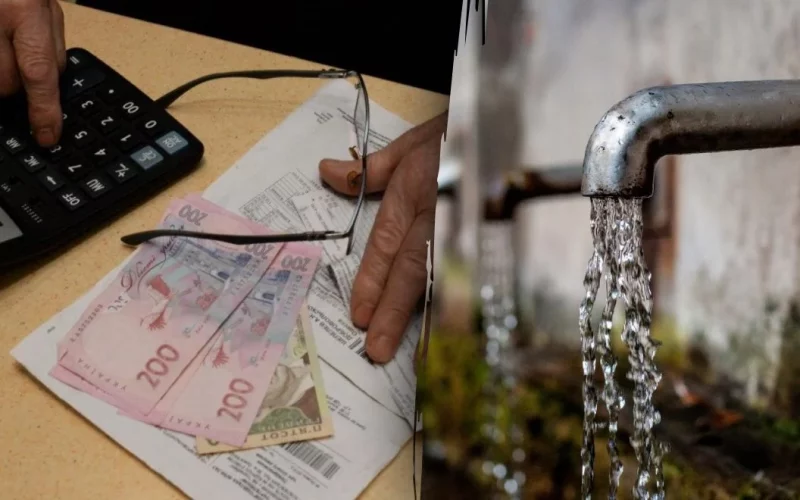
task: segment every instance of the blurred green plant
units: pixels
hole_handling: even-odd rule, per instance
[[[580,406],[569,406],[556,387],[538,387],[524,382],[510,388],[500,384],[494,387],[495,397],[488,402],[484,392],[485,384],[490,381],[490,371],[484,360],[479,336],[454,335],[439,331],[431,334],[425,371],[420,376],[418,382],[418,398],[423,416],[426,440],[432,439],[443,445],[445,460],[449,466],[468,470],[475,485],[488,486],[496,480],[484,470],[484,459],[510,463],[513,459],[523,463],[528,477],[524,491],[536,499],[545,492],[560,488],[570,488],[579,483],[582,410]],[[513,423],[517,423],[522,431],[519,441],[511,440],[508,431]],[[487,404],[494,404],[492,422],[487,422],[483,417],[489,413]],[[488,423],[502,431],[498,434],[484,432]],[[553,476],[562,477],[556,485]],[[524,453],[514,452],[519,447]],[[489,448],[493,452],[487,456]]]

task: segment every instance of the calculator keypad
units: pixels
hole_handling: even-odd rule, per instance
[[[162,164],[166,155],[174,155],[190,143],[178,131],[171,130],[164,117],[145,110],[144,101],[125,92],[125,85],[105,84],[106,76],[96,68],[86,67],[81,63],[71,65],[84,70],[61,83],[67,90],[67,99],[63,104],[64,128],[60,144],[48,149],[37,148],[32,137],[28,141],[20,133],[14,134],[0,125],[0,151],[5,151],[5,156],[14,157],[22,167],[35,176],[41,186],[54,195],[67,210],[74,211],[89,204],[109,191],[116,185],[124,184],[141,172],[155,168]]]
[[[139,190],[150,192],[163,182],[168,182],[193,168],[203,155],[203,145],[166,112],[119,74],[82,49],[71,49],[67,55],[67,66],[61,78],[63,131],[59,144],[49,148],[39,147],[31,133],[24,96],[14,96],[0,100],[0,220],[5,213],[15,222],[23,234],[11,240],[0,237],[0,265],[29,250],[36,253],[39,240],[54,241],[59,238],[66,239],[73,230],[89,229],[97,218],[98,223],[137,201]],[[30,234],[33,241],[21,243]],[[18,248],[12,251],[3,241]]]

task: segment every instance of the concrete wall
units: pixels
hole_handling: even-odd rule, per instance
[[[758,79],[800,78],[800,2],[788,0],[530,0],[536,11],[537,38],[528,55],[530,93],[526,105],[527,124],[524,160],[530,163],[553,163],[580,160],[594,124],[610,106],[636,89],[668,80],[674,83]],[[678,163],[678,247],[675,274],[674,313],[686,332],[703,331],[712,343],[724,348],[738,332],[747,332],[762,313],[766,297],[788,298],[796,293],[800,237],[800,150],[765,151],[682,157]],[[526,226],[525,282],[532,288],[546,288],[549,294],[576,309],[582,294],[581,280],[590,252],[587,201],[576,199],[538,204],[525,210]],[[778,349],[777,334],[758,334],[769,351],[773,356]]]

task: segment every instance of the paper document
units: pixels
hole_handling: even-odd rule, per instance
[[[348,151],[356,93],[348,82],[338,81],[330,84],[260,141],[227,172],[211,185],[203,195],[209,200],[275,230],[284,229],[298,231],[332,229],[343,230],[350,218],[356,201],[338,195],[320,185],[318,169],[320,160],[325,158],[350,159]],[[383,366],[371,365],[366,358],[365,333],[354,326],[350,318],[349,299],[356,256],[345,260],[346,241],[320,243],[324,247],[322,265],[334,268],[328,272],[318,272],[309,292],[308,304],[317,339],[320,356],[370,396],[413,425],[416,382],[413,360],[421,323],[421,313],[413,319],[395,360]],[[411,125],[372,102],[370,106],[370,150],[380,149],[407,130]],[[363,252],[379,206],[379,201],[371,200],[365,203],[357,223],[354,254],[360,256]]]

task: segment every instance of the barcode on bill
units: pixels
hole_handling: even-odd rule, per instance
[[[306,442],[295,442],[279,445],[293,456],[299,459],[329,480],[333,478],[340,469],[340,466],[334,461],[333,456],[310,443]]]
[[[354,351],[358,355],[366,360],[366,343],[361,340],[363,339],[358,338],[353,342],[349,345],[349,349]]]

